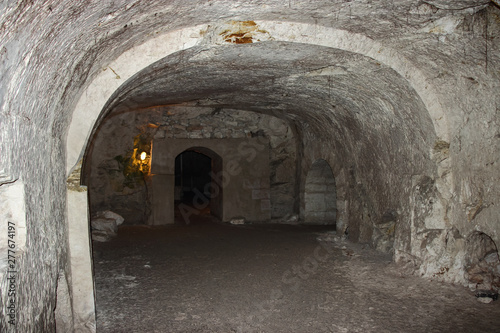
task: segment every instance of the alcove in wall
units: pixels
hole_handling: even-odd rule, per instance
[[[307,175],[306,180],[304,196],[304,201],[305,205],[304,212],[304,222],[314,224],[336,224],[336,188],[334,176],[330,166],[325,160],[319,159],[314,162]]]

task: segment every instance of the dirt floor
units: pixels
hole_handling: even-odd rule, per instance
[[[97,332],[343,332],[500,332],[500,300],[484,305],[466,288],[399,274],[390,257],[373,251],[364,246],[340,240],[324,227],[287,226],[283,225],[225,225],[210,219],[200,219],[191,224],[161,227],[127,226],[120,228],[118,237],[107,243],[94,243],[94,263],[97,310]]]

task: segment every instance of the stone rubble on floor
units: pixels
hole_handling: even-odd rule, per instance
[[[124,222],[124,218],[120,215],[108,210],[109,211],[103,211],[98,213],[95,218],[91,219],[92,237],[93,241],[105,242],[116,236],[117,234],[118,225],[120,225]]]

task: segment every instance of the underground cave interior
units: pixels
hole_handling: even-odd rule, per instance
[[[195,259],[200,248],[189,245],[191,237],[199,238],[199,244],[205,244],[203,251],[214,256],[220,256],[217,249],[226,237],[235,237],[241,247],[250,240],[254,243],[278,243],[265,234],[275,232],[276,223],[320,225],[327,228],[311,230],[334,230],[336,213],[336,188],[332,169],[324,159],[315,160],[305,178],[303,221],[299,221],[298,214],[293,214],[293,187],[290,183],[294,173],[296,143],[288,125],[282,120],[252,112],[230,111],[219,110],[216,116],[212,110],[174,107],[148,114],[133,112],[121,115],[118,122],[115,116],[105,120],[92,145],[92,155],[85,161],[92,166],[83,169],[90,186],[88,190],[91,216],[99,215],[99,208],[121,213],[125,219],[124,226],[119,228],[117,241],[111,240],[110,247],[94,242],[94,278],[96,282],[96,304],[97,326],[99,330],[112,331],[122,326],[109,323],[110,295],[116,294],[102,282],[102,276],[113,276],[116,269],[121,270],[126,279],[138,274],[126,265],[131,254],[154,260],[160,252],[161,262],[171,262],[171,254],[181,249]],[[173,181],[166,194],[158,200],[147,196],[156,194],[153,183],[157,175],[148,173],[154,169],[155,159],[167,159]],[[235,235],[219,225],[224,215],[232,217],[224,222],[239,224],[255,224],[272,226],[270,230],[263,229],[257,238],[254,231],[243,229],[244,233]],[[155,210],[169,207],[175,212],[167,225],[154,214]],[[171,149],[167,149],[157,141],[165,140],[165,129],[178,129],[177,134],[164,143]],[[144,211],[139,216],[147,218],[133,220],[138,215],[128,214],[130,207],[143,207]],[[166,242],[176,244],[179,249],[170,248],[168,254],[161,244]],[[150,223],[154,229],[149,233],[141,233],[141,227]],[[223,206],[232,207],[235,216],[223,214]],[[229,259],[221,265],[223,270],[236,264]],[[155,255],[144,249],[146,243],[153,244]],[[124,238],[130,251],[123,252],[121,242]],[[170,116],[165,125],[156,120],[163,119],[166,112]],[[157,301],[155,307],[169,306],[165,299],[164,303]],[[177,287],[192,289],[187,281]],[[166,270],[163,274],[175,279],[173,272]],[[147,150],[148,159],[136,157]],[[225,136],[214,139],[210,137],[219,132]],[[257,219],[263,210],[268,219]],[[186,242],[182,244],[172,239],[173,235]],[[166,283],[158,278],[148,277],[160,284]],[[155,289],[154,285],[144,284],[144,289]],[[311,229],[296,229],[306,235]],[[185,225],[192,225],[191,229],[177,229]],[[226,251],[238,253],[236,248],[227,248]],[[131,300],[124,297],[123,304],[130,304]],[[119,253],[118,257],[108,256],[114,252]],[[200,264],[187,261],[187,266]],[[283,237],[290,236],[284,228]],[[115,143],[111,137],[121,138]],[[165,200],[175,204],[166,206]],[[143,138],[154,138],[151,143]],[[156,325],[167,325],[160,320]],[[258,205],[250,203],[257,200]],[[156,203],[159,207],[149,206]],[[147,299],[147,295],[138,296]],[[192,247],[193,253],[186,246]],[[295,241],[291,236],[289,242]]]
[[[191,48],[167,56],[133,76],[111,96],[96,123],[85,155],[82,173],[83,184],[88,185],[90,214],[109,209],[125,217],[125,225],[174,225],[180,213],[184,223],[207,207],[205,196],[194,195],[189,206],[176,210],[176,158],[185,152],[200,151],[211,158],[212,176],[210,191],[220,193],[209,200],[210,213],[224,222],[306,224],[332,224],[339,234],[385,253],[393,253],[397,261],[413,261],[408,255],[409,236],[412,243],[437,243],[443,236],[457,246],[450,251],[462,251],[466,240],[442,218],[442,191],[449,180],[448,159],[449,144],[435,134],[441,125],[431,116],[421,97],[407,81],[391,68],[360,54],[314,45],[268,41],[264,43],[234,47]],[[480,285],[492,286],[498,283],[496,269],[497,251],[479,241],[467,265],[475,269],[490,253],[496,255],[486,269],[474,275]],[[147,172],[134,170],[136,152],[148,151]],[[443,265],[444,271],[438,273],[451,280],[463,273],[463,267],[454,271]],[[487,234],[481,238],[492,240]]]
[[[251,256],[276,256],[289,265],[303,256],[302,251],[310,254],[310,238],[331,233],[336,227],[338,190],[332,168],[324,158],[318,158],[307,168],[299,194],[299,210],[295,211],[295,183],[289,183],[297,173],[297,141],[289,124],[281,119],[255,112],[172,106],[147,111],[135,111],[105,118],[92,143],[91,157],[87,157],[86,178],[89,182],[89,199],[92,215],[104,209],[120,212],[125,219],[120,236],[108,244],[94,244],[94,257],[97,327],[103,331],[118,331],[124,327],[138,332],[142,329],[129,323],[115,324],[120,313],[129,313],[135,298],[147,300],[159,308],[169,306],[169,316],[177,319],[145,320],[147,327],[180,331],[189,328],[203,331],[233,329],[242,326],[220,312],[232,312],[220,304],[228,296],[212,295],[221,299],[205,304],[209,311],[190,304],[174,305],[172,299],[156,294],[154,299],[147,295],[159,284],[169,283],[160,276],[175,280],[174,287],[162,290],[161,294],[194,299],[201,305],[208,300],[199,297],[201,292],[193,285],[204,285],[211,290],[219,288],[204,282],[183,277],[185,266],[194,266],[201,270],[213,270],[219,277],[208,276],[198,271],[188,273],[223,281],[232,287],[224,287],[229,294],[246,294],[251,282],[245,280],[236,287],[232,286],[234,278],[222,272],[247,272],[249,268],[234,268],[249,260],[248,254],[223,257],[219,251],[239,253],[239,247],[246,247]],[[167,193],[158,201],[150,196],[155,195],[154,180],[155,158],[164,159],[172,178]],[[279,317],[261,327],[261,319],[242,321],[252,329],[256,325],[265,331],[282,331],[298,329],[302,325],[296,322],[291,327]],[[482,249],[470,249],[470,253],[483,253],[485,257],[497,255],[496,247],[489,237],[477,233],[474,244]],[[389,256],[383,256],[359,265],[381,265],[374,268],[386,272],[374,279],[394,278],[394,272],[386,273]],[[206,269],[198,260],[201,252],[226,259]],[[154,204],[173,209],[167,224],[156,219]],[[267,265],[277,265],[273,263],[264,263],[248,273],[258,280],[266,280]],[[316,267],[304,281],[312,284],[325,283],[323,273],[317,274]],[[322,263],[318,272],[339,269],[338,258],[329,265]],[[225,222],[242,223],[248,227],[234,226],[232,231],[221,226],[224,216],[229,217]],[[269,219],[252,219],[254,208],[268,212]],[[278,282],[287,270],[285,264],[271,274]],[[393,227],[394,216],[388,213],[383,218],[388,230]],[[223,215],[223,205],[236,206],[235,215]],[[319,326],[314,329],[325,329],[330,320],[319,314]],[[138,164],[132,157],[147,150],[148,158]],[[160,272],[142,275],[139,261],[148,271],[153,266]],[[364,248],[344,251],[344,242],[339,255],[359,251],[370,257]],[[283,312],[296,311],[287,301],[279,307]],[[470,329],[469,314],[463,317],[465,330]],[[297,247],[289,256],[280,251],[291,247]],[[488,329],[497,323],[490,321],[479,325]],[[138,293],[129,289],[140,285],[145,290]],[[420,322],[415,326],[417,331],[430,323]],[[282,224],[300,226],[306,228],[288,229]],[[239,316],[241,304],[232,302]],[[271,243],[262,254],[261,243]],[[237,199],[243,191],[249,191],[249,196]],[[376,319],[367,330],[381,324]],[[181,258],[186,262],[181,265],[172,263]],[[362,321],[345,325],[369,325]],[[116,297],[120,298],[121,307],[115,307]],[[260,201],[258,206],[247,204],[253,200]],[[282,233],[277,239],[266,234]],[[128,214],[139,207],[143,210],[139,213]],[[164,266],[168,264],[178,268],[172,271]],[[213,259],[203,257],[202,262],[210,263]],[[432,303],[426,294],[421,301]],[[243,298],[245,302],[256,302],[253,298]],[[225,320],[224,326],[218,326],[217,320]],[[308,296],[298,295],[304,303]],[[149,233],[140,225],[152,228]],[[261,184],[263,175],[269,181]],[[273,288],[263,283],[262,289]],[[236,189],[230,187],[229,183],[236,183]],[[315,225],[324,227],[319,229],[310,228]],[[304,238],[298,238],[296,233],[302,233]],[[396,306],[387,302],[382,306]],[[361,311],[354,306],[350,311]],[[299,318],[305,314],[293,314]],[[437,291],[434,285],[429,290]]]
[[[222,221],[245,221],[241,226],[218,222],[211,231],[224,227],[247,232],[261,224],[270,228],[277,222],[299,225],[320,217],[334,216],[337,235],[347,234],[352,243],[339,244],[336,254],[347,260],[333,260],[322,281],[303,290],[319,297],[329,296],[346,304],[364,304],[362,311],[351,312],[328,299],[313,305],[328,314],[326,321],[345,316],[340,326],[301,331],[355,331],[361,328],[348,320],[371,319],[370,311],[394,324],[392,331],[405,331],[396,324],[413,324],[417,317],[431,320],[418,326],[422,332],[437,323],[441,328],[455,320],[454,332],[498,320],[498,301],[480,305],[449,283],[473,290],[499,291],[500,269],[497,247],[500,242],[500,93],[500,12],[498,0],[300,1],[221,0],[213,1],[106,1],[43,0],[1,2],[0,99],[0,212],[7,223],[0,223],[0,289],[0,331],[15,332],[95,332],[94,276],[98,283],[122,282],[121,291],[139,291],[124,269],[93,276],[88,228],[94,213],[112,208],[127,218],[119,231],[137,227],[146,230],[204,227],[195,223],[175,225],[175,156],[189,149],[207,148],[223,159],[215,182],[225,185],[215,210]],[[350,254],[349,244],[366,246],[388,256],[407,273],[424,279],[396,278]],[[11,286],[5,266],[12,225],[16,224],[16,286],[17,326],[7,323],[7,291]],[[328,174],[327,162],[335,183],[335,205],[306,190],[318,187],[312,174]],[[384,308],[387,302],[417,295],[412,285],[395,283],[407,279],[421,286],[420,293],[433,289],[428,302],[416,298]],[[185,276],[166,275],[171,278],[204,277],[196,264],[183,266],[184,258],[173,256],[169,268],[190,269]],[[274,259],[270,247],[258,256],[283,273],[291,268]],[[132,255],[121,261],[93,262],[102,267],[126,263],[148,265]],[[298,262],[317,244],[310,233],[306,252],[294,247]],[[190,242],[173,242],[166,254],[180,254]],[[152,287],[151,294],[167,298],[163,304],[177,304],[174,294],[156,292]],[[187,312],[169,313],[167,317],[182,324]],[[378,275],[378,289],[366,278],[361,284],[357,277]],[[239,292],[217,288],[220,282],[212,275],[212,291]],[[257,240],[232,252],[248,251],[259,244]],[[198,256],[206,272],[214,262]],[[104,247],[121,241],[120,236],[98,244]],[[440,292],[429,280],[447,283]],[[360,326],[366,331],[384,331],[383,327]],[[299,319],[288,311],[283,319]],[[307,213],[307,207],[314,207],[316,216]],[[291,235],[282,229],[273,236]],[[131,242],[130,249],[147,245]],[[462,297],[447,297],[445,290]],[[104,250],[103,256],[118,253]],[[259,281],[253,274],[247,281]]]

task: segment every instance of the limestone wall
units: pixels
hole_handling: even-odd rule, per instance
[[[133,175],[127,174],[125,158],[129,158],[140,141],[147,142],[165,139],[237,139],[263,137],[268,139],[269,152],[271,217],[277,219],[293,213],[294,205],[296,147],[294,138],[290,128],[283,120],[267,115],[244,111],[189,107],[164,107],[120,114],[107,118],[96,132],[86,158],[86,182],[89,187],[90,208],[92,214],[106,210],[112,210],[125,217],[125,224],[146,224],[151,217],[151,180],[147,172],[143,175]]]

